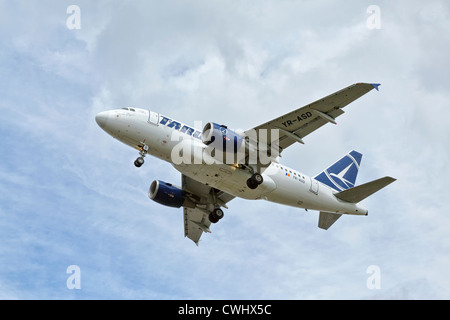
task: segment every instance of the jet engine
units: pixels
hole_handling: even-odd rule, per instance
[[[195,205],[187,196],[185,192],[181,189],[169,183],[158,180],[154,180],[150,186],[148,195],[150,199],[160,204],[171,207],[178,208],[182,206],[187,207],[195,207]]]
[[[208,122],[205,126],[202,132],[202,139],[203,143],[210,147],[214,148],[219,151],[223,153],[237,153],[243,144],[245,145],[245,140],[242,136],[235,132],[227,128],[226,126],[217,124],[212,122]]]

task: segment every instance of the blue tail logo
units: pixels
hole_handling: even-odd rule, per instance
[[[361,163],[362,155],[356,151],[351,151],[349,153],[322,172],[313,178],[332,188],[337,191],[342,191],[354,187],[358,171]]]

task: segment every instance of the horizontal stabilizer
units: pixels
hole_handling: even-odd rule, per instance
[[[333,194],[339,199],[352,203],[357,203],[368,197],[374,193],[385,187],[397,179],[390,177],[384,177],[352,188]]]
[[[326,230],[338,220],[342,215],[343,214],[340,214],[324,212],[321,211],[319,215],[318,227],[322,229]]]

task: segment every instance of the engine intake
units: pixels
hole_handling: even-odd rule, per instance
[[[179,188],[163,181],[155,180],[150,186],[148,195],[150,199],[160,204],[171,207],[178,208],[184,205],[190,206],[190,200],[186,198],[186,193]]]
[[[227,128],[226,126],[217,124],[218,123],[209,122],[205,126],[202,132],[202,139],[203,143],[209,146],[214,148],[223,153],[237,153],[242,145],[245,141],[243,137],[235,132]]]

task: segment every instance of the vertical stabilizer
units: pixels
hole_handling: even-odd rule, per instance
[[[362,154],[356,151],[351,151],[342,158],[329,167],[325,170],[313,178],[317,180],[339,192],[345,190],[349,189],[354,187],[356,179],[359,169],[362,157]]]

